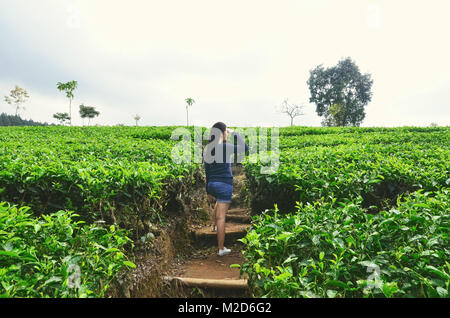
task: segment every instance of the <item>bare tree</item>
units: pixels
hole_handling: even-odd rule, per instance
[[[288,102],[288,99],[287,99],[285,100],[284,100],[280,110],[280,112],[288,115],[291,119],[291,126],[293,126],[293,122],[294,118],[305,114],[301,110],[305,107],[302,105],[292,104]]]
[[[21,109],[25,110],[24,109],[26,108],[21,105],[26,102],[29,97],[29,96],[28,92],[24,89],[16,85],[14,89],[10,91],[10,95],[9,96],[5,96],[4,100],[9,104],[14,106],[15,108],[15,116],[17,117],[18,115],[18,111]]]

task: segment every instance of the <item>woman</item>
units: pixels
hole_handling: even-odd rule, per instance
[[[215,228],[217,229],[218,249],[218,255],[223,256],[232,252],[224,246],[225,234],[225,220],[226,214],[231,203],[233,187],[233,177],[231,169],[231,158],[233,154],[237,155],[248,150],[248,146],[240,135],[227,127],[223,122],[217,122],[211,129],[210,138],[208,144],[205,148],[204,155],[204,163],[206,178],[206,190],[207,194],[212,196],[217,200],[214,208],[215,222]],[[236,136],[237,140],[237,146],[226,142],[229,133],[232,137]]]

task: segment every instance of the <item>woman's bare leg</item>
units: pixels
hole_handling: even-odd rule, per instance
[[[217,236],[218,242],[218,246],[219,250],[224,248],[225,232],[225,222],[226,214],[230,205],[231,204],[227,203],[218,202],[216,206],[217,206],[216,213]]]
[[[210,219],[212,223],[212,224],[213,229],[216,225],[216,217],[217,203],[214,197],[208,194],[207,199],[209,207],[211,212]]]
[[[216,221],[216,216],[218,203],[216,202],[213,210],[212,219],[212,223],[213,231],[216,231],[217,226]]]

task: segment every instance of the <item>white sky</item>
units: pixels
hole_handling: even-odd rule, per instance
[[[196,100],[189,113],[191,124],[209,126],[220,120],[231,126],[289,125],[289,118],[275,111],[285,98],[295,103],[305,104],[306,115],[295,119],[297,125],[319,126],[321,119],[315,114],[315,105],[309,103],[309,91],[306,83],[310,70],[320,64],[331,66],[349,55],[364,73],[371,73],[374,81],[372,102],[366,107],[366,118],[361,126],[395,126],[410,125],[425,126],[433,122],[443,125],[450,125],[450,1],[356,0],[290,0],[226,0],[152,1],[78,0],[0,0],[0,96],[7,95],[16,84],[27,89],[32,96],[21,116],[41,121],[54,122],[51,114],[68,111],[68,100],[56,88],[56,82],[79,81],[72,112],[74,124],[81,124],[77,106],[82,103],[97,107],[102,115],[92,123],[111,125],[120,123],[131,125],[136,112],[142,117],[140,125],[182,125],[186,123],[185,98],[190,97]],[[15,113],[1,98],[0,112]]]

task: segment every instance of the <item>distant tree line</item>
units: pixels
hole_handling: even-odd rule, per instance
[[[13,115],[9,115],[5,113],[1,113],[0,116],[0,126],[48,126],[49,124],[45,122],[45,123],[36,122],[32,120],[28,120],[22,119],[18,114],[17,116]]]

